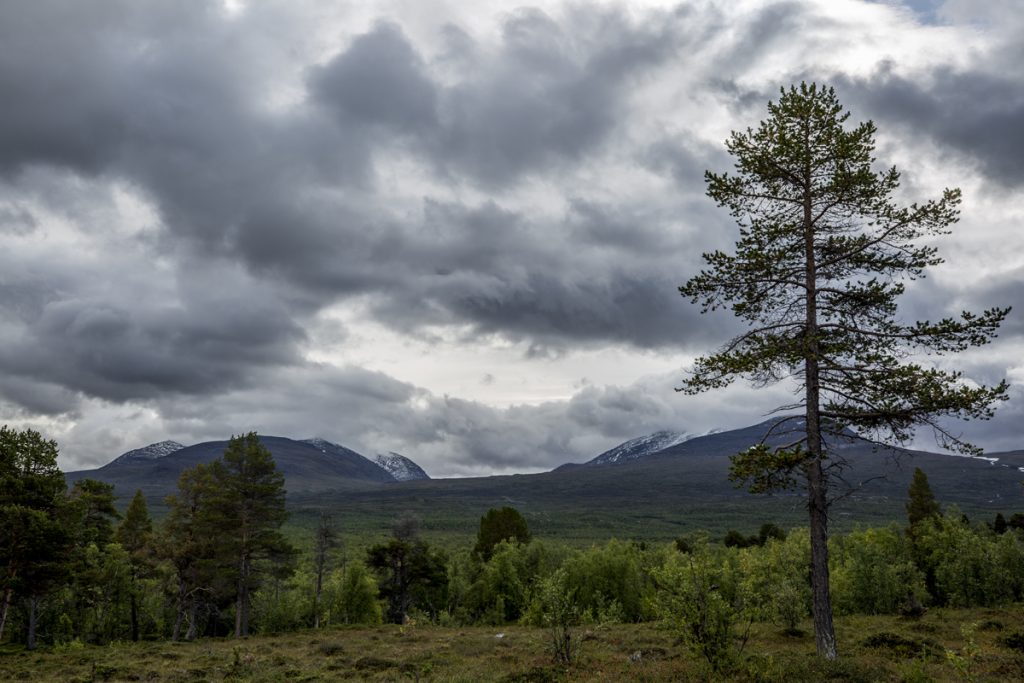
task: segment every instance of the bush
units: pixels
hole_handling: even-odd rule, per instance
[[[716,560],[705,545],[686,556],[671,557],[655,576],[661,590],[659,595],[662,617],[677,629],[682,640],[695,655],[704,659],[716,673],[732,667],[746,640],[746,633],[741,638],[737,648],[735,628],[745,615],[742,594],[727,564]]]
[[[376,582],[362,563],[351,562],[343,571],[339,569],[332,572],[327,579],[324,591],[324,602],[326,609],[326,624],[379,624],[382,620],[382,611],[378,597],[378,590]]]
[[[895,614],[909,603],[923,604],[928,598],[924,573],[919,570],[913,560],[911,540],[895,525],[886,528],[873,528],[853,532],[844,537],[836,537],[831,545],[832,565],[831,581],[833,601],[836,611],[842,614]]]
[[[939,604],[957,607],[992,606],[1018,599],[1022,593],[1024,578],[1018,568],[1024,564],[1024,546],[1016,534],[993,535],[988,529],[974,529],[962,519],[959,512],[953,509],[944,516],[929,520],[917,534],[917,549],[926,570],[933,578],[934,597]]]
[[[539,583],[536,600],[532,610],[532,620],[540,622],[549,632],[549,650],[556,663],[571,664],[578,658],[582,639],[577,629],[581,616],[575,593],[564,569],[559,569]]]
[[[811,596],[809,571],[810,561],[809,535],[804,532],[791,534],[781,540],[776,536],[769,537],[764,547],[745,550],[740,555],[740,565],[743,587],[754,617],[779,624],[789,632],[796,632],[799,622],[810,613]]]
[[[579,606],[585,617],[596,622],[621,621],[638,621],[649,615],[645,614],[646,595],[653,592],[653,587],[641,570],[641,552],[636,545],[613,540],[603,546],[593,547],[570,558],[563,564],[569,584],[577,598]]]

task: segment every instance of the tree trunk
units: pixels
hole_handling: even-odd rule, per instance
[[[32,595],[27,600],[28,623],[26,643],[26,649],[31,650],[36,649],[37,643],[36,638],[36,634],[38,615],[38,610],[39,596]]]
[[[820,459],[814,459],[809,465],[808,470],[810,526],[812,609],[817,653],[828,660],[835,660],[838,654],[836,644],[830,595],[828,556],[827,505],[825,477]]]
[[[249,577],[250,569],[248,555],[243,555],[240,564],[240,572],[237,593],[235,623],[235,637],[248,636],[249,626],[249,609],[250,605],[249,586]]]
[[[172,642],[177,642],[180,638],[182,622],[184,621],[186,597],[185,583],[183,578],[179,577],[179,582],[176,609],[176,616],[172,634]]]
[[[132,642],[138,642],[139,636],[138,602],[136,593],[133,590],[130,596],[130,610],[131,632]]]
[[[13,593],[13,589],[9,586],[4,592],[4,598],[2,608],[0,608],[0,642],[2,642],[3,635],[7,619],[9,608]]]
[[[320,610],[319,605],[322,593],[322,583],[323,573],[322,566],[317,568],[316,581],[313,602],[313,629],[320,629]]]
[[[817,654],[831,661],[837,658],[836,642],[833,623],[829,584],[827,515],[828,511],[827,490],[827,479],[822,466],[824,455],[820,418],[820,389],[819,360],[821,353],[818,337],[819,331],[817,320],[817,270],[815,246],[815,228],[813,216],[813,175],[809,159],[804,169],[803,216],[805,259],[805,298],[806,311],[804,335],[805,379],[805,429],[807,440],[808,459],[805,469],[808,487],[808,505],[810,525],[812,608]],[[805,148],[809,150],[809,129],[805,127]]]
[[[189,618],[188,628],[185,637],[185,641],[191,641],[196,638],[197,632],[198,603],[194,595],[189,598]]]

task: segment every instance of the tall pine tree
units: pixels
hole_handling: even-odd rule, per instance
[[[946,190],[941,199],[903,208],[893,202],[900,176],[895,168],[877,172],[872,168],[875,127],[871,121],[846,129],[847,116],[832,89],[803,84],[785,90],[756,130],[734,132],[726,144],[735,161],[735,174],[706,172],[707,194],[739,221],[741,234],[734,253],[704,253],[708,267],[679,289],[705,312],[726,306],[749,327],[717,352],[699,359],[681,389],[692,394],[722,387],[741,376],[762,385],[789,378],[800,388],[798,400],[782,409],[799,410],[800,436],[784,447],[771,448],[763,441],[733,458],[733,476],[757,492],[805,484],[810,520],[813,610],[817,650],[825,658],[837,657],[829,587],[827,536],[830,476],[843,460],[830,445],[847,438],[850,427],[864,438],[884,443],[906,443],[919,425],[933,428],[942,445],[968,452],[978,450],[948,432],[942,417],[989,418],[995,403],[1007,396],[1005,382],[991,388],[963,383],[960,375],[914,359],[929,353],[957,352],[989,341],[1009,309],[906,324],[896,319],[896,300],[904,291],[904,281],[922,277],[925,269],[941,262],[933,246],[916,242],[946,233],[958,216],[959,190]]]

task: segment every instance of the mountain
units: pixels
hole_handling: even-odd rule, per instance
[[[425,471],[410,459],[400,454],[392,452],[385,454],[378,453],[375,458],[375,463],[392,475],[396,481],[429,480],[430,478]]]
[[[177,442],[170,440],[166,440],[143,447],[129,451],[123,454],[110,463],[123,462],[141,460],[153,460],[159,458],[164,457],[185,447],[185,446]]]
[[[702,529],[718,536],[731,527],[749,535],[767,520],[785,526],[806,525],[806,502],[802,491],[781,492],[773,496],[754,496],[728,481],[729,456],[757,442],[776,421],[769,420],[753,426],[694,437],[646,455],[601,466],[576,465],[540,474],[398,481],[385,468],[351,450],[324,440],[297,441],[278,437],[261,437],[285,476],[289,507],[296,523],[312,526],[322,510],[352,521],[353,532],[374,534],[388,529],[395,518],[405,513],[417,516],[432,533],[459,535],[477,527],[480,516],[492,507],[513,506],[526,517],[535,536],[557,537],[572,543],[587,544],[611,538],[665,540]],[[861,524],[905,523],[906,494],[915,466],[924,470],[940,505],[957,504],[973,520],[991,520],[995,513],[1024,512],[1024,450],[988,454],[985,459],[901,450],[876,450],[854,439],[843,439],[838,449],[850,464],[834,482],[833,493],[846,495],[833,506],[830,526],[839,531]],[[119,458],[98,470],[67,473],[68,482],[88,476],[116,484],[115,492],[124,503],[141,487],[158,516],[163,498],[174,491],[181,470],[220,457],[228,442],[219,441],[182,448],[158,458]],[[794,420],[787,427],[797,431],[803,426]],[[773,438],[791,440],[793,435],[780,434]]]
[[[627,441],[597,456],[584,464],[592,466],[619,464],[638,459],[684,442],[694,437],[686,432],[659,431],[652,434]]]
[[[717,431],[668,446],[655,454],[659,456],[683,456],[692,454],[726,456],[735,454],[756,444],[762,439],[770,446],[780,446],[792,442],[803,435],[805,422],[802,417],[785,416],[772,418],[748,427],[724,431]],[[853,432],[848,431],[846,437],[837,439],[830,445],[833,450],[840,452],[863,450],[872,450],[872,446],[858,439]],[[902,449],[884,449],[893,452],[903,452]]]
[[[490,507],[513,506],[525,516],[535,537],[551,536],[582,545],[610,538],[668,540],[689,532],[705,530],[716,536],[731,528],[750,534],[769,521],[784,527],[807,525],[806,498],[803,490],[785,491],[769,496],[751,494],[729,481],[729,456],[757,443],[775,423],[777,418],[741,429],[724,431],[692,438],[639,458],[602,466],[576,465],[536,474],[410,481],[343,492],[289,496],[289,503],[298,516],[313,524],[318,510],[329,509],[369,530],[385,529],[398,514],[412,514],[437,533],[466,533]],[[984,459],[916,451],[874,448],[850,437],[835,445],[850,466],[835,475],[832,491],[838,499],[831,510],[831,527],[842,532],[860,525],[904,524],[907,492],[915,466],[925,471],[938,501],[944,506],[955,504],[974,521],[991,520],[995,513],[1024,512],[1021,482],[1024,452],[991,453]],[[793,419],[768,442],[786,443],[803,425]]]
[[[272,452],[277,468],[284,474],[288,493],[314,492],[332,489],[350,489],[396,481],[388,471],[356,452],[339,445],[320,439],[301,441],[271,436],[259,436],[260,442]],[[150,457],[132,456],[132,451],[95,470],[87,470],[65,473],[69,485],[78,479],[91,478],[114,484],[116,495],[127,500],[136,489],[141,489],[148,499],[158,502],[176,490],[178,477],[185,469],[211,462],[221,456],[228,445],[229,441],[211,441],[171,450],[167,446],[163,455]]]

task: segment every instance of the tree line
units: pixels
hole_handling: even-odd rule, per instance
[[[57,446],[31,430],[17,431],[0,429],[0,556],[3,597],[0,637],[28,645],[151,639],[186,639],[287,631],[339,625],[418,622],[455,625],[524,623],[549,629],[552,656],[570,662],[579,644],[574,630],[584,623],[665,621],[695,653],[717,669],[735,659],[745,623],[763,620],[795,633],[811,614],[811,549],[807,530],[785,531],[768,522],[750,537],[733,530],[718,542],[696,533],[664,545],[614,540],[582,550],[532,537],[525,518],[513,508],[492,509],[482,516],[475,543],[445,553],[424,540],[414,519],[399,519],[388,536],[354,557],[346,556],[332,518],[322,514],[305,552],[299,552],[280,530],[286,516],[283,479],[255,434],[234,437],[219,460],[184,471],[161,523],[152,522],[142,492],[137,492],[122,516],[109,484],[83,479],[68,489],[56,464]],[[838,614],[921,614],[931,606],[995,606],[1024,598],[1024,514],[998,515],[992,522],[972,522],[955,508],[941,509],[919,469],[908,492],[907,523],[832,536],[829,545],[832,596]]]

